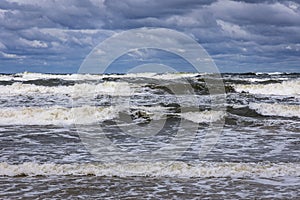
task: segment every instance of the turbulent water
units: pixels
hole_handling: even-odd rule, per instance
[[[0,199],[14,199],[25,197],[34,199],[39,198],[108,198],[115,199],[132,198],[197,199],[201,198],[218,199],[257,199],[261,198],[276,199],[298,199],[300,192],[300,74],[286,73],[268,73],[222,74],[222,78],[207,74],[182,73],[174,74],[158,74],[150,73],[115,75],[97,75],[79,74],[65,75],[26,73],[0,75]],[[221,131],[216,135],[208,135],[214,139],[203,157],[198,155],[210,141],[207,136],[217,125]],[[99,148],[94,152],[90,145]],[[105,136],[107,143],[100,143]],[[95,134],[102,135],[98,139]],[[116,148],[108,150],[112,145]]]

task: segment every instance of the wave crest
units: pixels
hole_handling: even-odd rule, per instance
[[[255,84],[243,85],[245,84],[234,85],[234,89],[238,92],[246,92],[254,94],[274,95],[300,95],[300,80],[298,79],[296,80],[285,81],[281,83],[263,84]]]
[[[300,105],[285,105],[276,103],[272,104],[266,103],[251,103],[249,106],[249,108],[254,110],[260,114],[266,116],[272,116],[291,117],[296,117],[300,118]]]
[[[139,176],[168,177],[258,177],[265,177],[296,176],[300,176],[300,163],[239,163],[217,162],[203,162],[195,164],[190,164],[183,162],[167,162],[145,163],[130,163],[118,164],[114,163],[100,164],[40,164],[31,162],[15,165],[11,165],[4,162],[0,164],[0,176],[33,176],[68,175],[79,175],[84,176],[88,175],[103,176],[118,176],[122,177]]]

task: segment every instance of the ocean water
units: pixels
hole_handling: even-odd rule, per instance
[[[142,198],[189,199],[299,199],[300,195],[300,74],[292,73],[266,73],[222,74],[222,78],[207,74],[186,73],[170,74],[158,74],[152,73],[99,75],[79,74],[63,75],[30,73],[0,74],[0,199],[50,199],[54,198],[63,199],[103,198],[114,199],[138,199]]]

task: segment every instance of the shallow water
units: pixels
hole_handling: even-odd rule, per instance
[[[110,199],[139,199],[144,198],[191,199],[251,199],[255,198],[260,199],[297,199],[299,196],[299,180],[292,177],[268,178],[270,179],[263,178],[255,179],[251,178],[247,179],[241,178],[184,178],[156,177],[121,177],[69,176],[49,176],[47,177],[16,177],[0,178],[1,191],[0,198],[10,197],[16,199],[20,197],[31,199],[51,199],[55,198],[72,199],[94,198],[97,199],[101,198]]]

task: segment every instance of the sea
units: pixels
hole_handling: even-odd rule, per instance
[[[300,73],[224,73],[220,75],[201,73],[171,73],[101,74],[48,74],[24,72],[16,74],[0,74],[0,199],[300,199]]]

